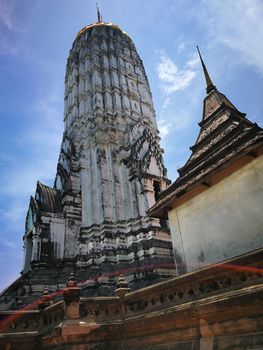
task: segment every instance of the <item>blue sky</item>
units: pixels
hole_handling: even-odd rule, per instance
[[[202,102],[205,95],[205,84],[200,65],[197,59],[196,45],[199,45],[214,83],[221,92],[225,93],[239,110],[246,113],[250,119],[262,126],[263,120],[263,101],[262,97],[263,85],[263,2],[258,0],[99,0],[104,21],[116,23],[131,36],[143,61],[150,83],[159,127],[162,137],[162,146],[165,152],[164,157],[170,179],[176,179],[176,169],[184,164],[189,155],[189,147],[195,142],[202,111]],[[52,186],[53,184],[63,128],[63,106],[64,78],[67,55],[78,30],[96,20],[95,0],[0,0],[0,128],[1,132],[0,171],[0,290],[18,277],[22,267],[22,238],[24,231],[24,222],[30,196],[34,194],[37,179]]]

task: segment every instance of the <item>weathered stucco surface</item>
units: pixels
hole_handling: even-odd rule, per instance
[[[179,272],[189,271],[197,269],[208,264],[213,263],[245,253],[263,246],[263,158],[262,156],[252,161],[248,164],[228,177],[177,208],[172,210],[168,213],[174,249]]]
[[[53,188],[38,181],[35,196],[31,198],[26,221],[24,239],[25,260],[21,278],[0,297],[0,308],[17,308],[17,299],[21,305],[28,303],[40,296],[39,292],[46,286],[51,291],[56,291],[63,283],[66,275],[75,270],[79,281],[91,280],[92,287],[89,292],[95,294],[110,294],[115,282],[105,283],[96,277],[103,275],[115,277],[115,271],[129,271],[129,281],[134,289],[142,287],[156,280],[174,276],[175,270],[170,234],[165,224],[151,218],[146,212],[156,201],[161,190],[165,189],[169,184],[163,160],[152,97],[147,77],[141,60],[131,39],[118,27],[110,23],[98,22],[86,27],[81,30],[74,41],[68,57],[65,80],[64,130],[54,186]]]
[[[82,297],[83,290],[77,286],[73,274],[68,281],[67,286],[63,291],[63,300],[56,302],[46,293],[38,302],[23,310],[15,311],[0,311],[0,349],[11,350],[51,350],[197,350],[235,350],[262,349],[263,341],[262,276],[263,250],[261,249],[224,262],[165,281],[136,291],[130,292],[124,277],[120,277],[113,296],[103,297]],[[235,267],[234,269],[226,269],[225,265]]]

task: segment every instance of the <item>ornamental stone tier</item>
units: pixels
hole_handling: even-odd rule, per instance
[[[130,37],[117,26],[110,23],[99,21],[91,25],[84,27],[77,35],[69,54],[66,68],[65,85],[64,132],[53,189],[38,181],[35,196],[31,198],[27,215],[24,239],[25,259],[21,278],[12,285],[4,295],[4,304],[11,306],[17,296],[26,303],[42,293],[44,286],[51,292],[63,287],[69,272],[74,271],[78,280],[82,282],[87,294],[112,294],[115,288],[116,276],[121,273],[125,273],[130,288],[135,289],[174,275],[174,262],[169,230],[165,220],[151,219],[146,212],[157,200],[160,192],[167,188],[169,182],[164,165],[150,88],[142,62]]]

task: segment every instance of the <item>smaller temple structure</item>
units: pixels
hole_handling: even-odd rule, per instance
[[[262,214],[263,204],[263,130],[256,124],[247,119],[245,114],[240,112],[226,96],[217,90],[210,77],[201,55],[200,56],[207,85],[206,89],[207,95],[204,100],[202,121],[199,123],[200,131],[195,144],[189,149],[193,152],[185,165],[178,170],[179,176],[175,182],[167,189],[161,193],[159,201],[150,210],[150,214],[161,219],[168,216],[169,220],[178,274],[196,270],[205,266],[255,250],[263,247],[263,218]]]
[[[64,226],[64,217],[60,194],[58,190],[45,185],[38,181],[36,191],[35,197],[31,197],[26,219],[26,230],[24,238],[25,257],[24,264],[24,273],[28,272],[31,268],[44,268],[50,265],[50,264],[59,265],[63,259],[64,249],[64,236],[60,235],[60,231]],[[53,234],[53,239],[49,239],[49,234],[50,230]]]

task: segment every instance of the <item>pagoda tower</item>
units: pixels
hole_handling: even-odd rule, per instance
[[[195,144],[190,147],[191,155],[184,165],[178,170],[179,176],[169,188],[161,193],[159,200],[149,211],[152,216],[160,218],[169,216],[169,220],[178,276],[201,268],[205,266],[218,263],[261,248],[263,244],[262,226],[263,222],[261,211],[263,205],[262,184],[262,155],[263,129],[247,118],[245,113],[240,112],[228,98],[216,88],[209,74],[200,52],[197,47],[206,83],[206,96],[203,102],[203,108],[202,119],[198,124],[200,128]]]
[[[110,294],[115,287],[116,276],[121,273],[125,273],[130,286],[133,290],[174,275],[174,261],[169,229],[165,220],[153,219],[147,215],[148,209],[154,205],[160,194],[169,184],[164,165],[150,88],[143,64],[130,37],[116,25],[103,22],[99,14],[98,21],[81,29],[74,40],[67,62],[65,81],[64,131],[55,180],[53,188],[38,182],[35,197],[31,197],[26,222],[24,239],[25,257],[22,277],[18,280],[25,296],[30,291],[31,295],[41,294],[45,286],[52,292],[63,286],[70,272],[74,272],[78,281],[90,281],[83,285],[88,294]]]

